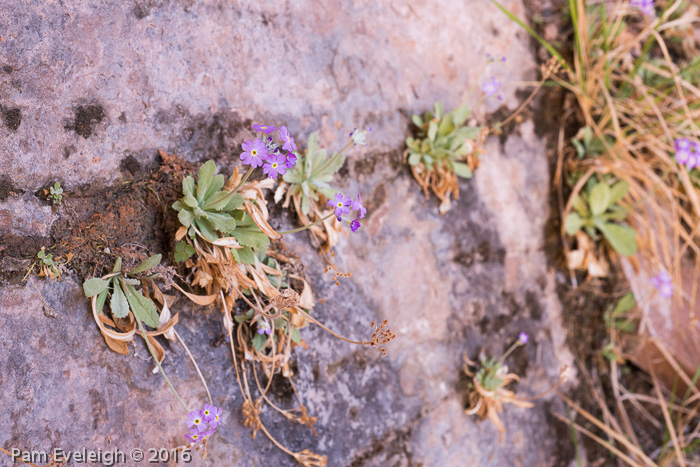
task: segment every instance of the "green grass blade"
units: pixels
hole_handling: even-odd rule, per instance
[[[495,0],[491,0],[493,4],[497,7],[513,21],[517,23],[546,48],[552,56],[556,57],[567,71],[571,71],[571,69],[560,53],[548,42],[534,31],[534,30]]]

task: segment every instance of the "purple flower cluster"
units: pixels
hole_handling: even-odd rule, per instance
[[[669,274],[665,271],[661,271],[657,276],[651,278],[650,282],[655,288],[659,290],[662,296],[666,298],[669,298],[673,296],[673,285],[672,280]]]
[[[202,409],[189,412],[187,415],[186,425],[191,431],[184,435],[188,441],[193,444],[203,441],[215,433],[221,422],[222,408],[209,404],[205,403]]]
[[[489,53],[487,53],[488,62],[490,63],[495,62],[506,62],[506,57],[504,56],[496,55]]]
[[[284,126],[278,127],[255,124],[252,129],[263,133],[262,139],[257,138],[253,141],[246,139],[242,146],[243,151],[240,156],[242,162],[254,168],[262,167],[265,174],[270,178],[276,178],[295,166],[298,157],[291,151],[296,151],[297,147],[287,128]],[[282,145],[274,143],[272,137],[265,138],[265,136],[277,130]],[[286,155],[283,151],[287,151]]]
[[[353,200],[349,197],[346,196],[341,193],[336,193],[334,199],[329,200],[328,204],[334,211],[335,216],[337,217],[338,221],[344,221],[351,225],[350,226],[353,233],[361,227],[359,220],[365,217],[367,211],[362,202],[360,194],[357,195],[357,199]],[[343,215],[350,214],[351,209],[359,213],[359,219],[350,220],[343,218]]]
[[[503,100],[503,96],[499,92],[503,84],[494,77],[491,78],[491,79],[484,82],[482,86],[482,90],[487,97],[491,97],[496,96],[499,100]]]
[[[527,344],[529,341],[529,335],[525,332],[521,332],[519,335],[518,339],[521,344]]]
[[[654,0],[630,0],[630,4],[635,7],[641,10],[644,15],[649,16],[655,16]]]
[[[682,165],[686,165],[687,169],[691,170],[696,167],[700,167],[700,144],[696,142],[692,142],[687,138],[680,138],[675,140],[675,156],[678,163]]]

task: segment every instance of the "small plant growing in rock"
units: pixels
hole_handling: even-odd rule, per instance
[[[350,133],[350,141],[338,152],[329,156],[326,149],[318,148],[318,137],[315,132],[310,134],[307,140],[307,148],[305,152],[296,151],[297,163],[283,175],[283,180],[275,192],[275,202],[280,202],[284,198],[283,208],[287,208],[292,204],[300,225],[311,224],[329,215],[327,202],[333,199],[337,191],[331,185],[334,176],[343,166],[345,159],[345,151],[352,145],[366,145],[365,140],[368,130],[355,130]],[[336,220],[330,218],[309,228],[309,232],[316,238],[323,252],[327,253],[338,241],[338,232],[340,225]],[[361,209],[359,219],[363,218],[366,211]],[[361,204],[359,194],[357,202]]]
[[[297,395],[299,408],[284,410],[269,401],[268,394],[273,377],[280,372],[292,385],[291,352],[295,346],[307,346],[299,331],[311,323],[350,343],[377,347],[385,355],[385,345],[395,337],[384,322],[378,327],[371,323],[371,340],[355,341],[338,335],[310,315],[316,303],[311,288],[300,274],[296,262],[278,251],[275,242],[285,235],[313,228],[323,223],[329,233],[346,223],[354,233],[367,213],[359,195],[353,199],[331,188],[329,182],[344,160],[343,151],[352,144],[364,144],[365,132],[354,131],[348,144],[338,153],[328,157],[324,150],[317,150],[317,137],[311,136],[306,154],[299,153],[295,142],[285,127],[254,125],[253,130],[261,132],[260,138],[244,141],[241,162],[249,167],[245,174],[241,175],[236,167],[227,182],[211,160],[199,169],[197,180],[190,176],[183,178],[183,197],[174,204],[181,226],[175,234],[175,260],[183,263],[190,287],[199,287],[203,294],[188,293],[176,284],[173,286],[199,305],[218,304],[222,309],[224,327],[230,340],[232,358],[239,388],[243,396],[242,413],[254,436],[260,430],[280,448],[305,466],[325,466],[326,457],[308,451],[292,452],[278,443],[259,418],[264,401],[291,421],[307,425],[312,432],[314,420]],[[286,180],[278,191],[277,201],[285,194],[293,200],[303,226],[286,232],[277,232],[270,225],[264,190],[273,188],[280,175]],[[262,168],[264,178],[260,180],[249,179],[256,168]],[[259,372],[267,378],[266,384],[261,382]]]
[[[571,202],[575,212],[570,212],[565,219],[565,230],[568,235],[576,235],[582,228],[593,241],[598,241],[600,232],[615,251],[626,256],[631,256],[637,253],[636,232],[633,228],[620,223],[627,217],[628,210],[618,203],[627,195],[629,184],[624,181],[619,181],[612,186],[605,180],[597,181],[591,177],[587,185],[588,189],[580,196],[573,197]]]
[[[478,157],[488,132],[486,128],[477,125],[474,120],[468,122],[471,112],[470,108],[465,104],[444,114],[442,104],[437,102],[432,112],[426,112],[423,116],[413,115],[412,120],[416,130],[414,136],[407,137],[405,142],[407,147],[404,153],[404,159],[410,166],[414,177],[420,184],[427,199],[431,190],[441,200],[440,211],[444,215],[451,207],[450,195],[459,198],[458,177],[469,179],[478,165]]]
[[[482,351],[479,356],[479,363],[473,362],[464,354],[464,371],[471,380],[469,399],[469,406],[464,412],[469,415],[476,415],[483,419],[488,418],[500,432],[505,432],[505,428],[499,416],[503,411],[503,404],[511,404],[523,408],[531,408],[534,404],[524,399],[518,398],[515,393],[505,388],[511,383],[519,380],[519,376],[508,372],[508,368],[505,364],[505,359],[517,348],[528,343],[529,337],[524,331],[505,353],[499,359],[487,357]]]
[[[47,253],[45,247],[41,247],[41,250],[36,254],[37,259],[32,263],[25,277],[29,276],[36,266],[39,270],[38,277],[45,277],[60,280],[62,274],[69,272],[67,265],[72,259],[73,255],[69,252],[64,259],[60,256],[54,257],[52,253]]]
[[[48,199],[55,205],[60,204],[63,198],[63,189],[59,182],[55,182],[53,186],[49,187],[49,189],[44,189],[44,192]]]

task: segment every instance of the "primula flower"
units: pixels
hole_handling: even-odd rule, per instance
[[[202,433],[201,434],[201,438],[202,440],[207,439],[214,434],[215,434],[216,430],[216,427],[213,427]]]
[[[350,206],[352,202],[349,197],[345,196],[341,193],[335,193],[335,200],[329,200],[328,203],[329,206],[334,209],[335,214],[339,221],[341,219],[341,215],[350,213]]]
[[[349,135],[355,145],[367,146],[366,139],[367,133],[372,131],[372,127],[368,127],[367,130],[360,130],[359,132],[356,127]]]
[[[293,153],[289,152],[286,156],[286,162],[285,166],[287,170],[292,169],[295,165],[297,161],[297,156]]]
[[[201,412],[203,418],[205,422],[209,422],[213,416],[212,414],[214,409],[216,409],[217,408],[213,405],[205,403]]]
[[[209,421],[211,429],[212,428],[216,428],[222,422],[220,421],[223,410],[221,407],[214,407],[212,411],[212,415]]]
[[[499,92],[503,84],[494,77],[489,80],[484,82],[482,86],[482,90],[486,96],[490,97],[497,96],[498,100],[503,100],[503,96]]]
[[[270,324],[268,320],[264,318],[262,318],[258,320],[257,325],[257,333],[260,334],[265,334],[270,335],[272,331],[271,325]]]
[[[286,165],[287,161],[284,155],[280,154],[270,154],[266,160],[266,162],[263,167],[263,172],[269,176],[267,177],[273,179],[280,175],[286,174]]]
[[[654,287],[660,291],[662,296],[666,298],[669,298],[673,296],[673,286],[672,279],[669,274],[665,271],[661,271],[657,276],[651,278],[650,282]]]
[[[281,126],[279,129],[279,136],[283,143],[283,149],[289,151],[296,151],[297,147],[286,126]]]
[[[529,336],[527,333],[523,332],[522,331],[519,335],[518,339],[521,344],[527,344],[529,341]]]
[[[252,125],[252,127],[253,131],[260,131],[264,133],[264,134],[268,134],[276,130],[277,128],[273,126],[269,126],[257,124]]]
[[[361,219],[365,217],[367,211],[361,201],[361,197],[359,193],[358,192],[357,199],[357,200],[352,201],[352,209],[360,212],[359,217]]]
[[[243,163],[250,165],[253,167],[260,167],[265,159],[268,155],[268,151],[265,144],[259,139],[255,139],[251,144],[251,140],[246,140],[242,145],[244,152],[240,156]]]
[[[199,432],[197,428],[192,428],[189,434],[185,434],[186,439],[191,443],[198,443],[203,438],[203,434]]]
[[[632,6],[636,7],[641,10],[644,15],[649,16],[655,16],[654,1],[652,0],[631,0],[630,3]]]
[[[206,430],[206,424],[204,423],[204,419],[201,410],[194,410],[187,414],[187,418],[186,423],[187,427],[190,427],[199,431],[197,432]]]
[[[351,227],[352,232],[356,232],[361,226],[360,220],[356,219],[352,221],[350,225]]]

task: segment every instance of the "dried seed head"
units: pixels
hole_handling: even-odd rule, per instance
[[[370,342],[370,345],[378,347],[381,352],[383,356],[387,356],[387,351],[385,345],[396,337],[394,333],[389,328],[385,329],[389,321],[385,320],[377,327],[375,321],[371,321],[371,328],[372,334]]]
[[[296,306],[300,303],[300,297],[298,293],[291,288],[287,288],[282,290],[279,295],[273,298],[270,303],[274,307],[280,309],[284,309]]]
[[[242,412],[244,417],[244,425],[252,429],[252,437],[254,440],[256,433],[262,426],[260,419],[262,400],[258,399],[254,404],[249,400],[244,401],[242,408]]]
[[[314,453],[307,449],[305,450],[294,454],[294,458],[304,467],[327,467],[327,460],[326,456],[321,455]]]

